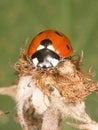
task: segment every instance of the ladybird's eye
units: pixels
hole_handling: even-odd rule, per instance
[[[41,45],[42,45],[47,48],[47,46],[51,45],[52,43],[53,42],[49,39],[45,39],[41,41]]]
[[[58,32],[59,31],[55,31],[56,34],[62,37],[63,36],[62,33]]]

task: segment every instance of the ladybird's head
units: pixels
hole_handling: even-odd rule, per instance
[[[52,30],[47,30],[45,31],[44,31],[38,34],[32,41],[29,48],[27,53],[28,57],[30,57],[31,62],[37,67],[43,68],[43,69],[47,70],[49,68],[57,66],[57,64],[61,61],[63,60],[61,59],[69,58],[72,53],[73,49],[72,48],[69,40],[65,35],[60,32]]]

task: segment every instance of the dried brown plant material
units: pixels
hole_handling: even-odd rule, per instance
[[[35,66],[31,63],[26,55],[26,53],[27,52],[23,51],[20,58],[19,62],[17,63],[15,67],[19,74],[19,76],[31,75],[32,77],[36,82],[37,87],[38,87],[43,91],[45,95],[51,96],[52,93],[53,95],[53,90],[56,88],[60,93],[61,96],[65,97],[68,101],[69,102],[83,101],[85,98],[86,97],[92,93],[92,92],[97,91],[98,88],[96,84],[92,79],[91,75],[90,74],[92,73],[85,74],[78,70],[77,67],[77,63],[74,62],[69,59],[64,62],[60,63],[56,68],[52,68],[51,70],[47,71],[44,72],[34,67]],[[80,61],[81,57],[79,60]]]
[[[82,73],[78,63],[82,62],[82,57],[84,56],[81,56],[78,60],[73,58],[69,59],[67,59],[59,64],[57,67],[54,67],[47,71],[42,71],[44,70],[35,67],[34,65],[26,55],[26,51],[24,50],[23,50],[20,57],[18,62],[15,64],[15,68],[17,72],[19,80],[18,85],[12,86],[8,88],[1,88],[0,90],[0,94],[6,95],[10,96],[15,99],[17,108],[17,115],[14,119],[21,124],[23,130],[60,130],[61,122],[64,118],[68,118],[70,117],[80,121],[82,124],[79,125],[71,124],[74,127],[81,129],[94,130],[89,128],[92,124],[92,128],[96,128],[96,130],[97,130],[98,126],[96,122],[92,121],[92,120],[85,111],[85,105],[84,101],[87,96],[94,92],[98,91],[98,83],[93,81],[92,78],[92,74],[90,73],[86,74]],[[86,124],[90,125],[89,126],[88,128]],[[5,91],[8,90],[7,92]]]

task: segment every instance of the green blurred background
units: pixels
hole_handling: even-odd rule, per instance
[[[98,25],[98,0],[16,0],[18,1],[12,0],[2,0],[4,1],[0,1],[0,86],[8,86],[12,84],[16,79],[15,72],[13,68],[14,63],[17,62],[20,54],[20,49],[28,46],[30,42],[33,37],[34,36],[41,31],[47,29],[55,29],[59,30],[67,35],[71,41],[75,52],[79,53],[80,55],[82,49],[84,52],[83,69],[84,67],[86,71],[87,70],[91,67],[94,72],[96,72],[96,76],[94,80],[98,81]],[[10,115],[6,116],[0,116],[0,130],[21,130],[20,126],[16,124],[13,120],[13,117],[16,112],[16,107],[14,102],[11,98],[2,96],[0,96],[0,109],[11,112]],[[89,114],[94,120],[98,121],[98,96],[97,94],[93,94],[87,98],[86,101],[86,105],[87,105],[86,109]],[[70,127],[65,124],[67,123],[63,123],[63,130],[65,129],[70,130],[74,130],[76,129]],[[72,119],[69,121],[73,121]]]

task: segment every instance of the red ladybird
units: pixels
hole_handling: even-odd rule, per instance
[[[71,53],[72,55],[73,50],[71,46],[71,44],[68,38],[62,33],[55,30],[48,30],[41,32],[36,36],[35,36],[30,45],[27,53],[28,57],[30,57],[31,60],[35,65],[36,66],[43,68],[47,68],[54,67],[62,60],[60,59],[64,59],[70,57]]]

